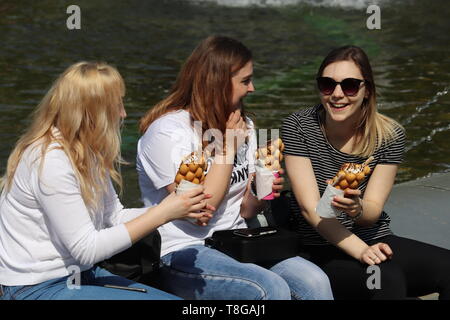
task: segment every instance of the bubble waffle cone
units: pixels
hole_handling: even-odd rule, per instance
[[[278,171],[281,167],[280,163],[283,159],[282,151],[284,150],[284,144],[280,138],[279,138],[271,142],[269,142],[267,146],[258,149],[255,156],[259,163],[263,163],[266,168],[272,171]]]
[[[181,163],[178,171],[175,178],[175,181],[177,185],[183,180],[186,180],[195,184],[200,184],[204,182],[205,176],[205,171],[207,166],[205,158],[202,153],[193,152],[184,158]]]
[[[351,163],[344,163],[341,167],[339,171],[336,175],[331,181],[332,186],[336,188],[336,189],[340,189],[344,190],[348,188],[351,189],[357,189],[359,185],[371,171],[370,167],[368,165],[374,158],[370,156],[363,164]]]

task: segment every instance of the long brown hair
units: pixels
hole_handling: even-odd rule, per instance
[[[71,163],[79,184],[83,200],[90,211],[98,209],[102,196],[107,189],[109,181],[108,175],[121,187],[122,181],[118,166],[123,162],[120,153],[121,140],[120,135],[120,115],[123,109],[122,97],[125,93],[125,86],[122,78],[116,69],[104,63],[90,62],[79,62],[67,68],[54,83],[35,110],[31,125],[18,141],[8,160],[6,173],[1,182],[1,188],[10,189],[18,164],[26,149],[33,145],[41,148],[40,165],[41,172],[45,155],[49,151],[49,146],[54,142],[58,143],[57,148],[63,150],[68,157]]]
[[[326,56],[319,68],[317,73],[317,77],[322,76],[324,70],[329,64],[340,61],[352,61],[358,66],[365,82],[365,87],[368,93],[361,106],[362,110],[358,125],[356,131],[356,142],[353,150],[353,154],[365,157],[372,155],[375,150],[384,143],[393,140],[396,136],[395,129],[402,126],[394,120],[386,116],[381,114],[377,111],[376,88],[372,69],[367,55],[360,47],[354,46],[344,46],[333,50]],[[320,111],[323,120],[325,111],[323,107]]]
[[[225,133],[226,122],[232,111],[232,85],[231,78],[252,59],[252,52],[239,41],[227,37],[219,36],[211,36],[202,41],[194,50],[181,69],[168,97],[159,102],[145,114],[140,121],[140,133],[144,133],[152,122],[168,112],[183,109],[188,109],[193,121],[201,121],[204,131],[213,128]],[[244,117],[244,110],[241,110]]]

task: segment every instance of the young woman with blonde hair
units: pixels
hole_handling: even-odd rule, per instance
[[[173,295],[114,275],[93,265],[126,249],[161,225],[174,219],[189,217],[202,218],[206,197],[201,187],[183,196],[171,195],[154,208],[124,209],[114,189],[111,179],[121,188],[122,182],[118,166],[123,162],[120,155],[120,132],[121,122],[126,115],[122,101],[125,91],[123,79],[115,68],[103,63],[79,62],[69,67],[55,82],[36,109],[31,125],[17,143],[8,160],[7,170],[1,182],[2,190],[0,203],[0,299],[178,299]],[[108,284],[136,289],[126,290],[107,288]]]
[[[229,230],[246,227],[245,218],[250,218],[267,205],[264,200],[259,201],[250,191],[250,180],[255,171],[253,163],[256,149],[256,136],[252,121],[246,116],[242,101],[245,96],[255,90],[252,81],[253,72],[252,53],[241,43],[231,38],[215,36],[203,40],[186,61],[169,96],[154,106],[141,120],[141,130],[143,134],[138,144],[137,168],[143,201],[147,206],[159,203],[176,187],[174,182],[181,160],[192,152],[216,144],[212,155],[208,160],[209,166],[204,183],[205,191],[213,197],[207,201],[217,209],[213,216],[199,219],[198,225],[184,220],[174,221],[159,228],[162,239],[162,261],[161,276],[164,289],[184,298],[193,299],[333,299],[327,277],[317,266],[299,257],[292,258],[276,263],[267,269],[255,264],[242,263],[214,249],[205,246],[203,240],[219,230]],[[282,187],[283,178],[274,180],[273,188],[277,194]],[[207,131],[214,133],[214,140],[208,136]],[[201,132],[197,135],[195,123]],[[237,141],[231,144],[235,136]]]
[[[398,166],[402,160],[405,143],[404,129],[395,121],[377,112],[375,83],[368,57],[360,47],[348,46],[331,51],[321,64],[317,76],[317,83],[320,94],[321,104],[295,112],[283,122],[282,137],[285,143],[286,167],[295,197],[291,200],[291,209],[297,221],[296,227],[303,240],[302,256],[318,264],[329,275],[335,299],[398,299],[439,292],[441,299],[450,299],[450,255],[448,250],[393,235],[389,227],[391,217],[382,209],[393,186]],[[356,190],[346,189],[343,197],[335,196],[331,204],[343,213],[335,218],[322,218],[314,211],[327,186],[327,180],[332,179],[344,163],[363,163],[371,156],[375,159],[369,163],[371,172]],[[377,264],[380,268],[380,286],[372,289],[368,282],[367,266]]]

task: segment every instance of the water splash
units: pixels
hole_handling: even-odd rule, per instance
[[[237,7],[260,6],[260,7],[273,6],[279,7],[282,6],[303,4],[320,7],[338,7],[348,9],[362,9],[366,8],[370,5],[376,4],[374,5],[386,4],[390,1],[387,0],[188,0],[188,1],[200,3],[204,2],[208,2],[215,3],[222,6]]]
[[[411,123],[415,118],[421,114],[421,112],[429,108],[438,101],[439,97],[446,95],[447,95],[450,90],[450,86],[446,87],[441,91],[438,91],[431,99],[424,104],[416,107],[416,111],[412,114],[402,122],[402,125],[405,126]]]
[[[405,152],[407,152],[421,144],[425,142],[431,142],[434,135],[441,132],[448,131],[450,130],[450,124],[446,125],[448,126],[439,127],[434,129],[426,136],[421,138],[421,139],[414,141],[407,146],[405,148]]]

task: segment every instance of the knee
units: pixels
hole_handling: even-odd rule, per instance
[[[406,280],[405,276],[401,267],[389,261],[383,263],[379,265],[379,269],[375,269],[371,275],[369,272],[366,284],[367,288],[373,293],[372,299],[404,299],[407,295],[407,287]]]
[[[298,257],[283,261],[270,269],[281,276],[288,284],[290,288],[292,297],[295,299],[308,300],[333,300],[333,295],[329,278],[325,272],[321,268],[309,261]]]
[[[256,299],[267,300],[291,300],[291,292],[288,284],[283,278],[276,274],[268,270],[267,272],[254,282],[256,292],[255,293]]]

